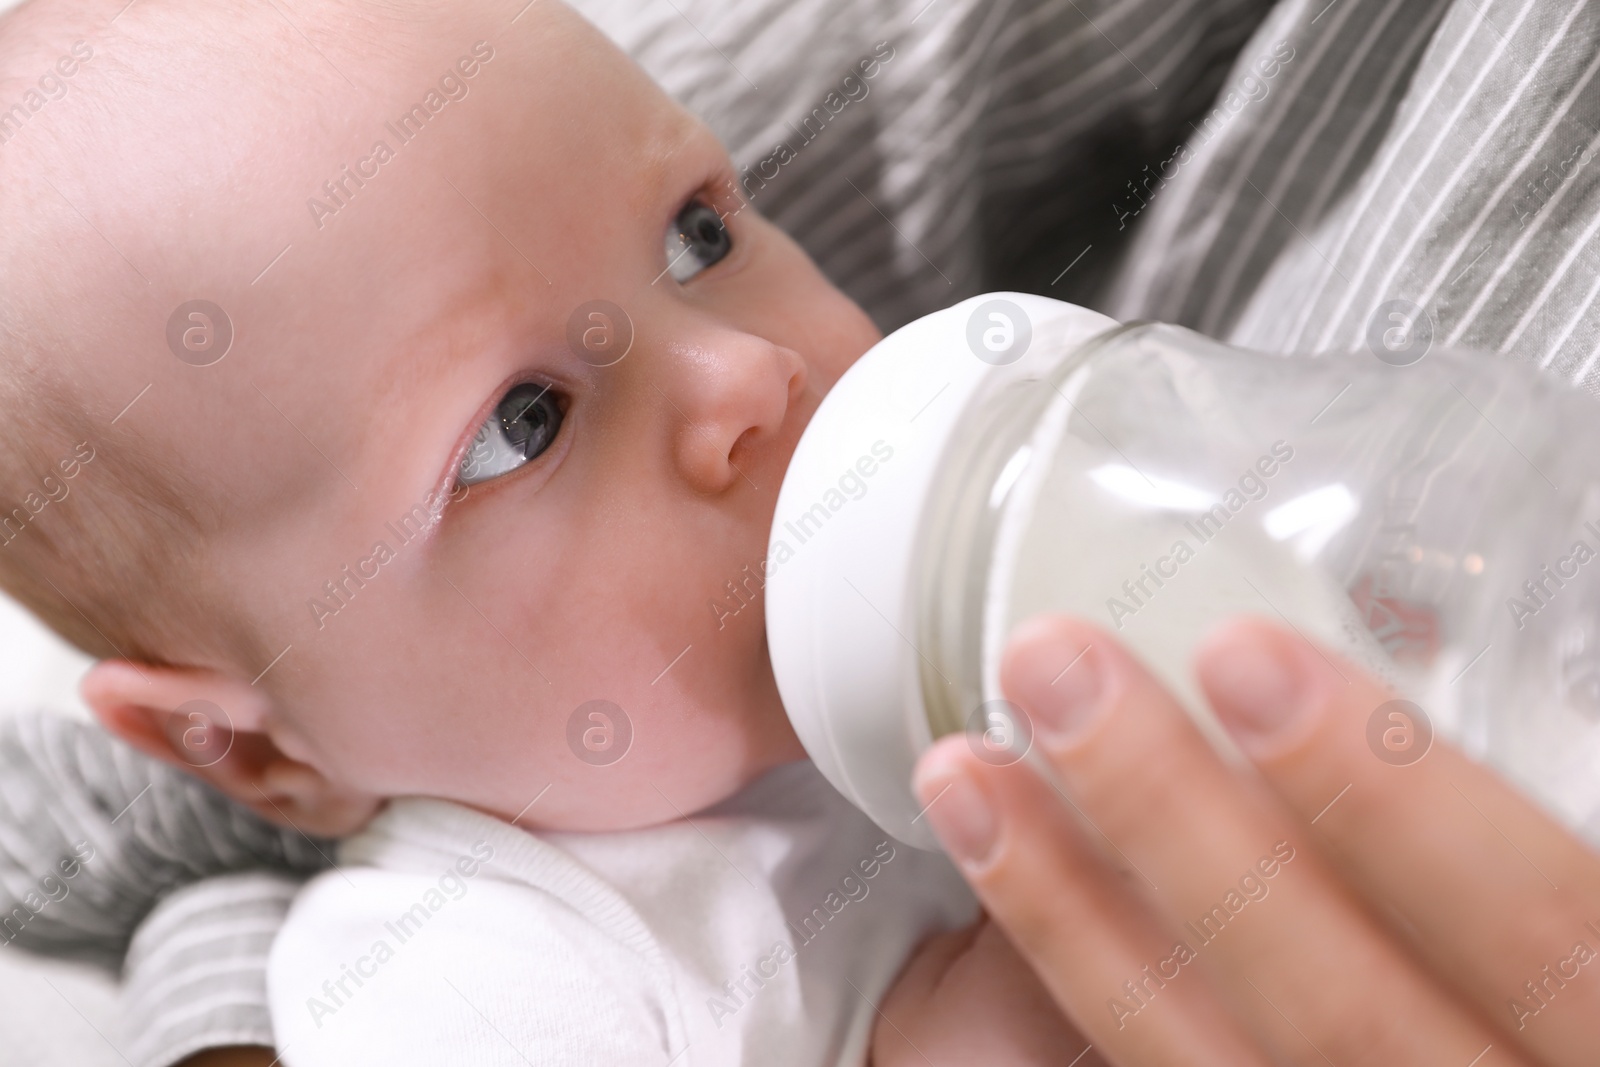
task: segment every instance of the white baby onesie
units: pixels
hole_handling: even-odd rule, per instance
[[[535,834],[455,803],[424,799],[401,799],[340,848],[340,867],[313,880],[299,895],[271,952],[268,980],[273,1023],[287,1067],[464,1063],[475,1067],[805,1065],[858,1067],[864,1060],[878,1002],[918,942],[931,932],[966,924],[977,915],[974,898],[946,858],[894,842],[836,793],[808,761],[780,767],[735,797],[689,820],[626,833]]]

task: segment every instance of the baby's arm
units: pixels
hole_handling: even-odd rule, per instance
[[[874,1030],[870,1067],[903,1067],[979,1063],[1001,1067],[1031,1067],[1072,1063],[1079,1067],[1100,1067],[1103,1063],[1094,1052],[1075,1060],[1088,1043],[1063,1016],[1030,967],[986,915],[969,927],[930,938],[918,949],[885,998]]]
[[[188,776],[137,754],[92,726],[53,715],[27,715],[0,721],[0,951],[23,949],[115,969],[124,966],[127,1025],[123,1054],[141,1067],[170,1064],[202,1048],[272,1042],[264,979],[266,952],[301,878],[325,866],[332,846],[268,824]],[[201,881],[220,872],[245,872]]]

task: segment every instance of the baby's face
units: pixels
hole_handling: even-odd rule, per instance
[[[760,574],[777,491],[795,442],[823,394],[878,333],[784,235],[739,202],[728,158],[713,136],[568,8],[543,0],[516,17],[519,4],[459,3],[384,42],[303,26],[325,61],[281,21],[274,46],[306,53],[290,72],[237,70],[238,56],[171,76],[212,102],[231,93],[235,112],[155,82],[124,87],[141,124],[114,132],[56,178],[151,282],[142,287],[108,254],[99,265],[126,307],[115,366],[87,368],[81,386],[109,411],[152,382],[121,424],[159,447],[215,504],[215,529],[197,566],[217,575],[276,662],[258,684],[273,695],[266,726],[280,748],[338,781],[377,795],[422,794],[450,798],[540,827],[607,830],[668,820],[725,797],[768,767],[803,755],[782,711],[766,652]],[[166,318],[181,301],[201,297],[222,306],[236,331],[230,352],[210,367],[185,364],[166,349]],[[247,680],[269,663],[210,664]],[[425,120],[399,123],[420,102]]]

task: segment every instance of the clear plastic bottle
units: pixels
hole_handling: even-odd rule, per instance
[[[911,325],[873,350],[831,393],[807,432],[830,443],[798,450],[779,505],[773,540],[838,469],[840,441],[881,440],[896,451],[869,489],[775,568],[768,585],[769,638],[780,687],[801,737],[828,776],[892,834],[929,845],[903,774],[931,739],[962,728],[1014,750],[1029,734],[1000,704],[997,659],[1012,626],[1039,611],[1071,612],[1102,624],[1147,661],[1226,750],[1188,670],[1194,642],[1221,617],[1246,612],[1277,618],[1378,673],[1418,707],[1397,747],[1383,721],[1371,736],[1378,759],[1421,759],[1430,726],[1488,760],[1574,825],[1600,808],[1600,405],[1525,366],[1488,356],[1434,351],[1402,366],[1362,353],[1290,358],[1234,349],[1172,325],[1120,325],[1041,297],[979,297]],[[982,335],[997,306],[1029,335],[1024,354],[991,360]],[[909,431],[899,423],[918,391],[934,394],[942,375],[950,380]]]

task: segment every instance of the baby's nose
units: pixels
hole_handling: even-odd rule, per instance
[[[797,352],[746,333],[725,334],[704,344],[683,345],[674,355],[674,373],[659,388],[680,422],[674,432],[676,462],[686,480],[700,493],[718,493],[739,481],[751,481],[739,462],[759,442],[779,435],[790,407],[803,393],[807,379],[807,366]]]

